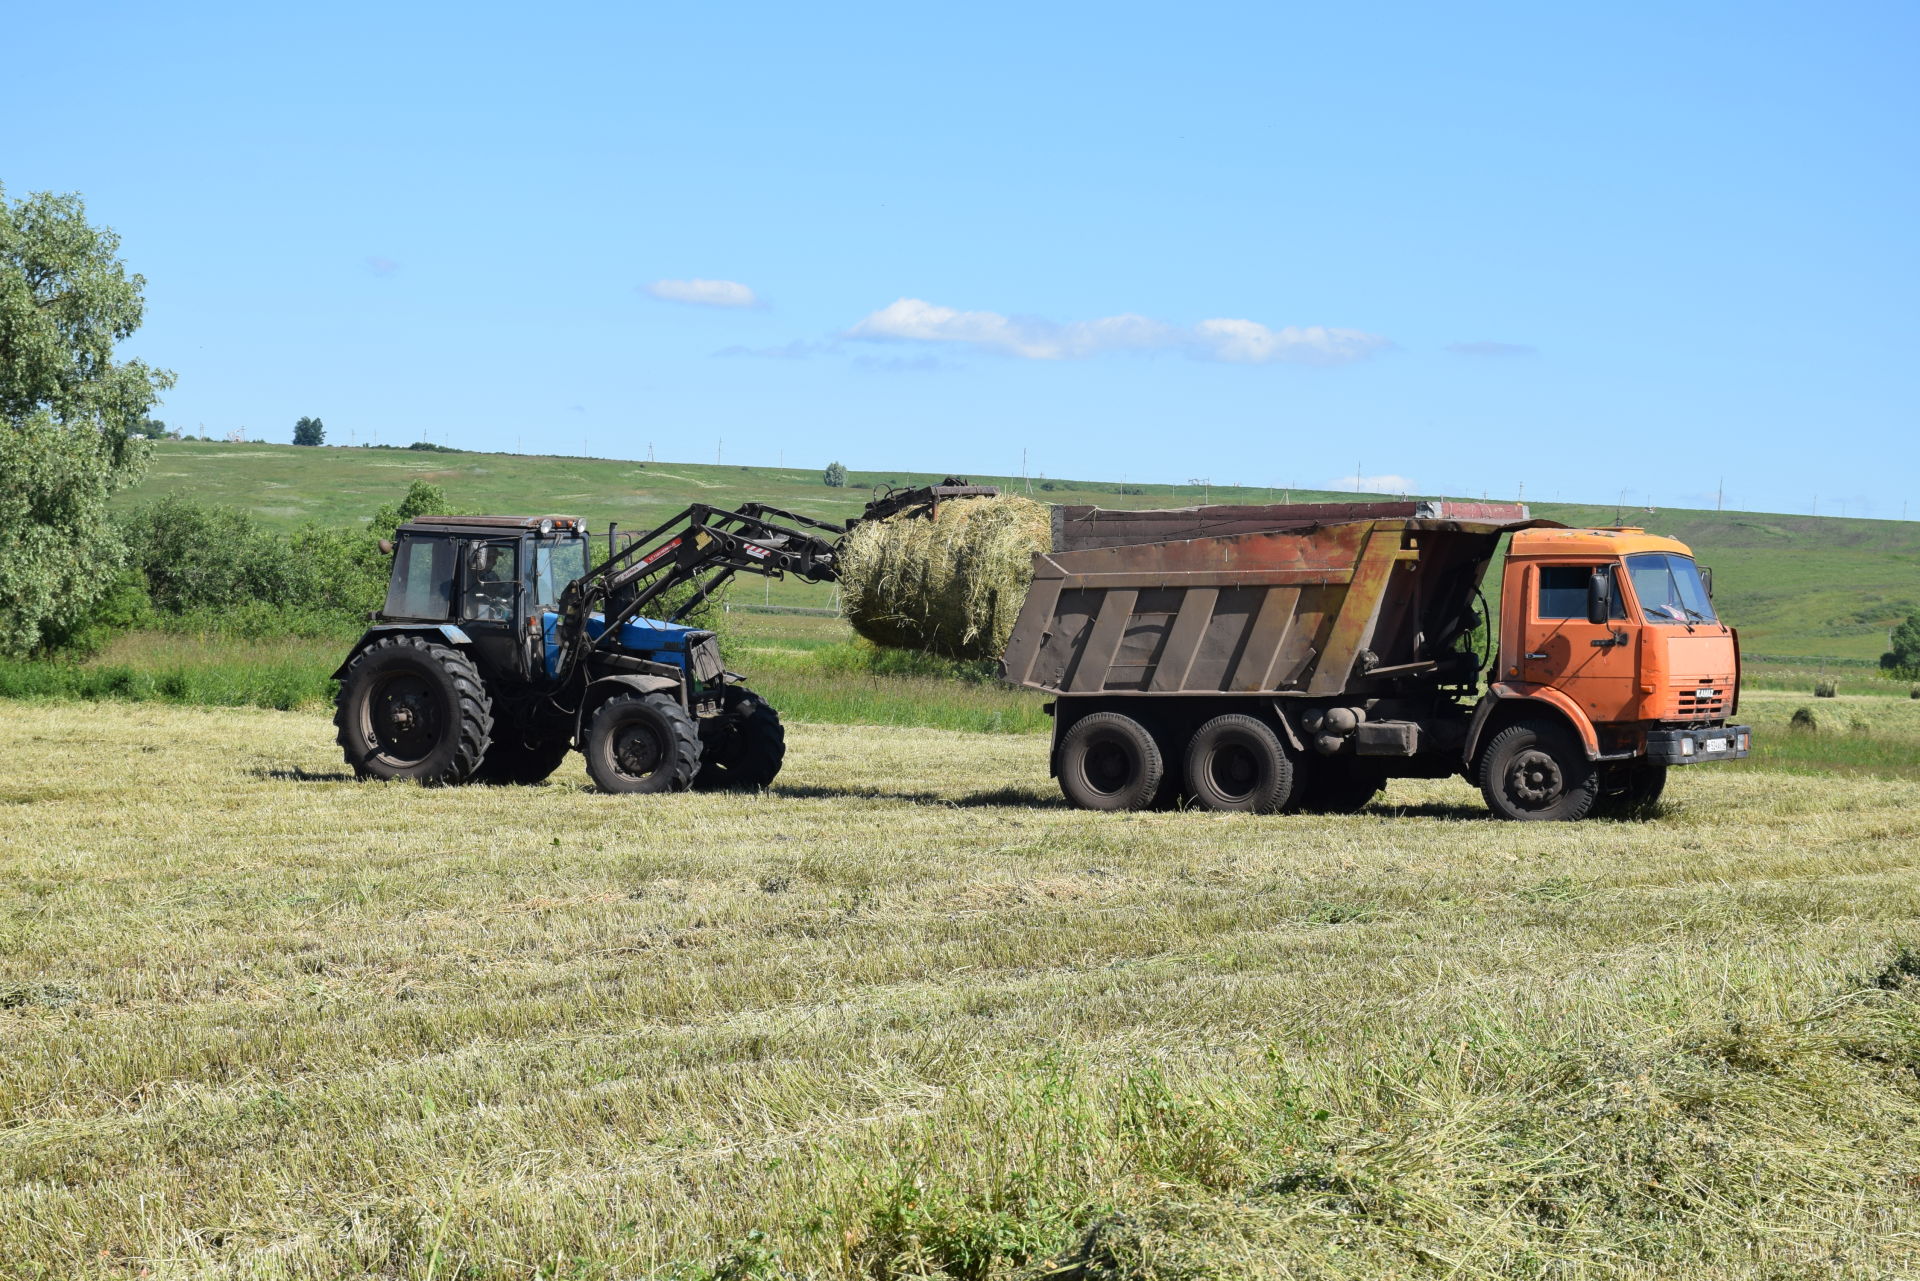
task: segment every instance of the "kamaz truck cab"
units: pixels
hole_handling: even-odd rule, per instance
[[[1751,748],[1748,728],[1730,722],[1737,713],[1740,669],[1737,633],[1716,617],[1709,574],[1699,569],[1685,544],[1630,527],[1592,529],[1530,528],[1514,532],[1503,572],[1498,653],[1493,677],[1477,714],[1469,749],[1481,752],[1481,780],[1495,809],[1553,818],[1584,800],[1546,735],[1500,722],[1540,721],[1519,709],[1549,709],[1596,769],[1600,795],[1641,807],[1659,798],[1669,766],[1745,757]]]

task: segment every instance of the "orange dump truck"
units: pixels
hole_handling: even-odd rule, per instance
[[[1661,794],[1669,767],[1746,757],[1751,731],[1736,722],[1740,670],[1737,634],[1715,617],[1710,581],[1684,544],[1632,528],[1572,529],[1532,518],[1518,503],[1403,502],[1117,511],[1083,507],[1056,508],[1052,552],[1036,555],[1034,580],[1001,662],[1005,680],[1054,694],[1052,770],[1071,803],[1089,809],[1143,808],[1182,800],[1213,810],[1348,812],[1367,804],[1392,777],[1466,777],[1500,818],[1558,820],[1646,811]],[[1484,637],[1482,582],[1503,536],[1511,536],[1501,573],[1498,639]]]

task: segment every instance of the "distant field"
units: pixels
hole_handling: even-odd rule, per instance
[[[949,1277],[950,1281],[1238,1281],[1243,1278],[1892,1278],[1920,1271],[1920,781],[1708,767],[1678,775],[1657,820],[1552,826],[1498,824],[1458,782],[1396,784],[1386,805],[1344,818],[1080,813],[1058,803],[1038,736],[799,725],[787,773],[763,798],[592,794],[576,759],[544,787],[427,790],[349,782],[321,714],[8,701],[0,713],[0,1272],[11,1278],[291,1281],[343,1277],[709,1281]]]
[[[649,527],[692,501],[731,506],[752,498],[831,520],[856,515],[875,484],[923,484],[941,478],[934,474],[853,470],[847,489],[827,489],[816,467],[783,468],[487,454],[438,454],[391,450],[162,442],[144,483],[119,499],[131,505],[170,491],[247,508],[285,527],[309,520],[341,525],[361,523],[415,479],[432,480],[468,511],[549,512],[585,515],[599,531],[615,520],[628,529]],[[1888,627],[1920,607],[1920,523],[1671,509],[1650,515],[1638,509],[1536,502],[1534,513],[1570,524],[1607,524],[1619,517],[1684,539],[1717,574],[1717,599],[1723,613],[1741,629],[1745,649],[1759,658],[1870,669],[1885,647]],[[1035,480],[1034,498],[1115,507],[1187,506],[1203,501],[1234,503],[1362,499],[1370,496],[1260,487],[1137,485],[1144,493],[1121,494],[1119,481]],[[831,587],[743,582],[736,590],[742,600],[822,606],[831,601]],[[1027,487],[1015,477],[975,475],[975,480]]]

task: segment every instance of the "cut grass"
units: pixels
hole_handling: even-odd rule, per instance
[[[1382,805],[1349,818],[1081,814],[1057,803],[1038,737],[793,726],[788,771],[766,796],[602,797],[574,760],[546,787],[433,790],[346,782],[322,716],[14,702],[0,718],[0,994],[8,1051],[0,1060],[0,1257],[18,1277],[783,1277],[1035,1276],[1124,1278],[1906,1275],[1920,1265],[1920,1010],[1910,978],[1920,894],[1920,784],[1711,769],[1678,772],[1658,821],[1560,826],[1495,824],[1459,783],[1394,784]]]

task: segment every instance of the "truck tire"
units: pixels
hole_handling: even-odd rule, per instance
[[[700,743],[694,720],[674,698],[657,694],[622,694],[609,699],[594,712],[586,738],[585,753],[587,770],[600,790],[611,793],[651,793],[687,790],[699,769]]]
[[[784,728],[776,710],[761,697],[736,686],[725,690],[723,712],[718,716],[700,720],[701,764],[693,786],[703,790],[739,789],[752,791],[773,783],[783,764],[785,749]]]
[[[1573,821],[1586,817],[1599,797],[1599,773],[1571,732],[1557,723],[1528,719],[1500,731],[1487,746],[1481,760],[1480,786],[1489,807],[1498,818],[1522,821]]]
[[[1185,752],[1184,771],[1186,791],[1201,808],[1217,811],[1271,814],[1284,808],[1292,793],[1295,780],[1293,763],[1274,731],[1260,720],[1243,714],[1224,714],[1206,721],[1194,735]]]
[[[1059,768],[1061,790],[1068,801],[1077,808],[1101,811],[1140,809],[1152,806],[1165,771],[1163,758],[1153,735],[1140,723],[1122,713],[1095,712],[1076,721],[1062,740]]]
[[[1616,787],[1603,790],[1592,811],[1595,816],[1614,818],[1639,819],[1652,816],[1664,791],[1669,768],[1665,763],[1634,761],[1627,766]]]
[[[534,738],[531,742],[511,733],[501,736],[498,731],[472,778],[473,782],[501,785],[533,785],[545,781],[561,764],[570,749],[570,739],[564,736]]]
[[[1387,779],[1379,767],[1344,758],[1316,757],[1301,763],[1297,773],[1295,788],[1295,807],[1306,814],[1353,814],[1361,810],[1381,792]]]
[[[416,636],[387,636],[365,647],[350,663],[336,701],[337,740],[357,777],[412,780],[431,787],[468,782],[480,764],[493,729],[491,700],[472,660],[460,650]]]

